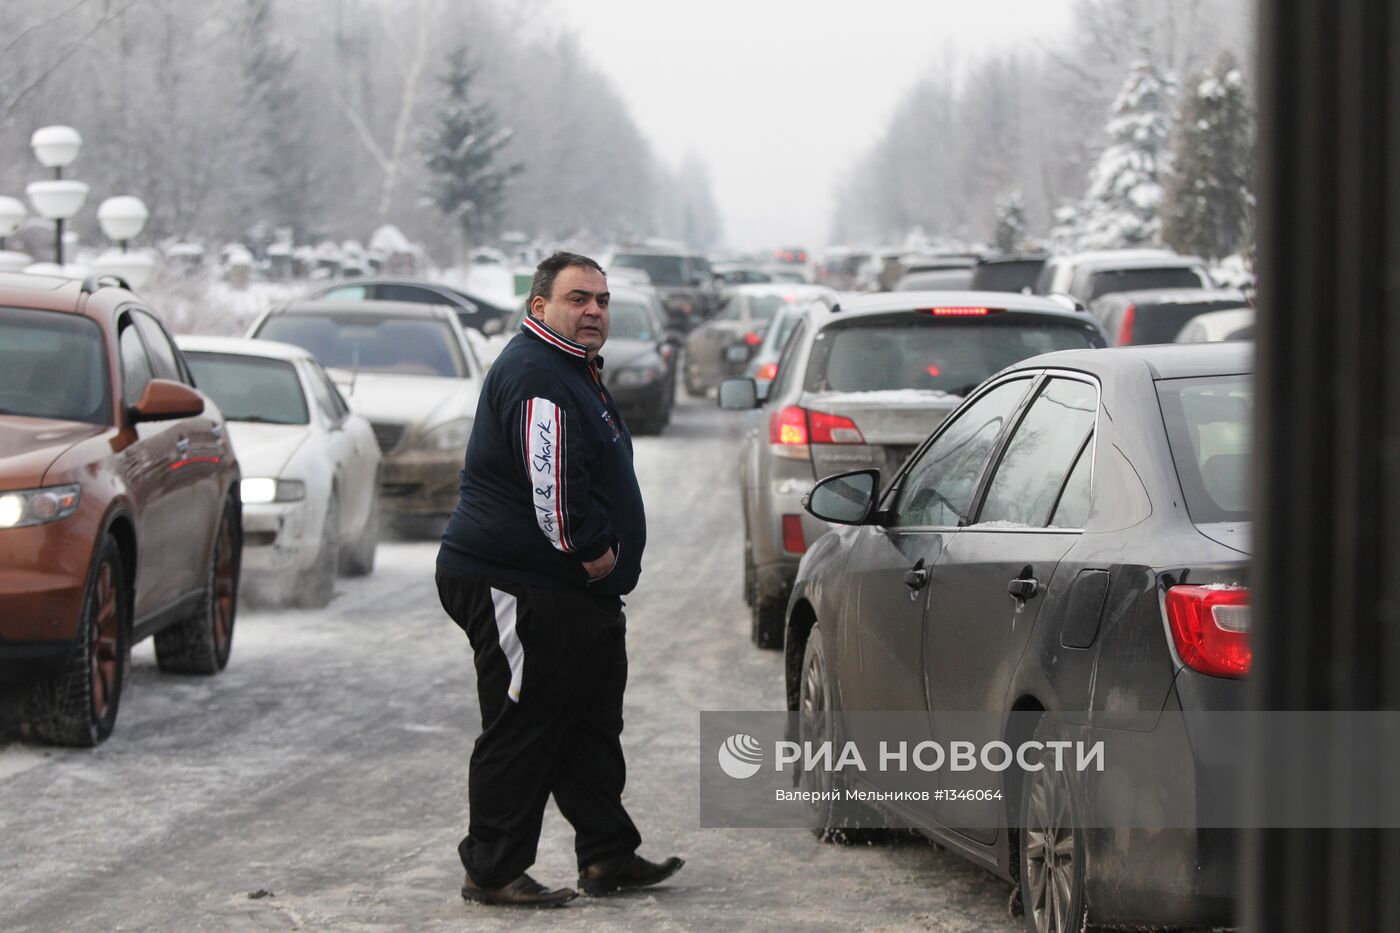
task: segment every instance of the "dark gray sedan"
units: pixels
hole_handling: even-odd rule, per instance
[[[1252,393],[1249,349],[1237,343],[1059,352],[1032,358],[1000,372],[969,397],[885,484],[876,469],[842,474],[816,484],[808,508],[840,528],[815,542],[801,563],[786,617],[786,684],[791,709],[926,711],[927,734],[907,738],[947,743],[946,724],[955,710],[982,713],[1005,725],[998,737],[1014,748],[1072,717],[1086,736],[1128,735],[1145,753],[1116,761],[1108,772],[1008,771],[996,778],[999,800],[937,804],[913,826],[1008,880],[1018,880],[1029,930],[1080,930],[1085,923],[1138,928],[1216,926],[1232,923],[1236,835],[1194,824],[1195,803],[1236,782],[1233,754],[1212,754],[1212,713],[1243,709],[1250,662],[1248,464]],[[1127,797],[1175,814],[1175,829],[1120,831],[1094,819],[1107,803]],[[1116,717],[1138,713],[1150,724],[1126,733]],[[857,775],[847,785],[878,785],[879,775]]]

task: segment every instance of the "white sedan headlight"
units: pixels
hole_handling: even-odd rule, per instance
[[[0,493],[0,528],[10,528],[51,523],[71,516],[77,509],[80,497],[79,485],[67,485]]]
[[[267,504],[277,502],[299,501],[305,498],[305,485],[302,481],[257,477],[243,479],[240,484],[240,497],[243,504]]]
[[[469,440],[473,424],[473,418],[459,418],[433,426],[422,435],[415,446],[421,449],[436,450],[451,450],[464,451]]]

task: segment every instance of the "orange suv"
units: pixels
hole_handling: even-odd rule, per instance
[[[235,615],[241,544],[239,470],[218,407],[197,391],[183,357],[148,307],[113,277],[77,279],[0,273],[0,682],[29,682],[24,718],[29,735],[64,745],[93,746],[112,732],[133,642],[153,634],[159,667],[167,672],[214,673],[223,669],[229,657]]]

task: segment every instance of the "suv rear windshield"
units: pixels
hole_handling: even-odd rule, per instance
[[[1249,520],[1250,489],[1249,476],[1250,431],[1253,399],[1252,382],[1248,375],[1234,375],[1158,381],[1157,389],[1175,465],[1192,522],[1198,524]]]
[[[309,314],[281,314],[269,318],[255,336],[262,339],[277,340],[301,347],[314,355],[324,367],[434,377],[465,378],[465,365],[450,327],[444,320],[354,315]]]
[[[974,269],[970,286],[972,290],[1019,292],[1032,289],[1045,262],[1042,258],[993,262],[980,264]]]
[[[1089,294],[1085,297],[1088,301],[1109,293],[1155,289],[1176,288],[1200,288],[1209,286],[1198,271],[1191,267],[1159,267],[1152,268],[1113,270],[1092,274]]]
[[[289,425],[305,425],[309,423],[307,403],[294,365],[287,361],[264,359],[237,354],[221,354],[186,350],[185,356],[199,389],[212,398],[222,411],[226,420]]]
[[[613,257],[610,264],[616,267],[641,269],[647,273],[652,283],[658,285],[689,285],[685,273],[684,257],[676,255],[640,254],[621,254]]]
[[[816,337],[806,375],[806,391],[858,392],[901,389],[938,390],[961,396],[1004,367],[1044,352],[1102,346],[1102,339],[1094,326],[1068,321],[996,315],[973,321],[940,319],[919,311],[891,318],[881,317],[829,325]]]
[[[1136,305],[1130,342],[1135,345],[1166,343],[1173,342],[1184,326],[1197,315],[1211,311],[1241,307],[1239,302],[1185,302]]]
[[[95,322],[79,316],[49,312],[0,307],[0,414],[83,422],[107,426],[111,421],[110,381],[102,331]]]

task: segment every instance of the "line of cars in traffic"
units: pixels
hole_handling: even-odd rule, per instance
[[[332,600],[336,577],[371,573],[384,521],[444,517],[456,506],[458,472],[485,370],[460,315],[482,323],[497,316],[443,302],[436,292],[422,301],[377,299],[370,290],[299,300],[261,315],[245,338],[171,337],[152,308],[115,277],[68,278],[0,275],[0,685],[22,695],[24,729],[34,738],[69,745],[96,745],[112,733],[134,641],[153,636],[158,666],[165,671],[217,674],[228,663],[239,598],[320,608]]]
[[[1044,933],[1100,924],[1135,928],[1226,925],[1233,922],[1237,833],[1192,824],[1190,813],[1173,815],[1188,829],[1104,830],[1093,818],[1105,800],[1136,797],[1149,812],[1233,787],[1236,764],[1204,752],[1212,713],[1245,709],[1244,679],[1250,668],[1249,552],[1249,438],[1252,362],[1248,344],[1146,346],[1220,315],[1234,316],[1218,333],[1236,334],[1249,307],[1241,294],[1216,291],[1205,276],[1188,289],[1117,268],[1144,256],[1097,257],[1081,266],[1054,260],[1055,276],[1072,268],[1091,293],[1109,281],[1135,290],[1087,295],[1094,305],[1013,292],[889,292],[808,302],[774,321],[787,335],[748,377],[721,382],[718,403],[746,418],[737,471],[744,531],[742,583],[756,645],[783,649],[787,707],[804,716],[840,717],[844,711],[923,711],[929,731],[907,740],[948,742],[947,714],[980,713],[1000,718],[1006,744],[1088,738],[1127,728],[1114,717],[1139,713],[1157,724],[1132,737],[1145,754],[1101,774],[1009,769],[989,799],[903,813],[896,802],[855,825],[818,802],[810,810],[814,829],[827,839],[868,838],[879,825],[911,826],[1015,884],[1027,929]],[[854,792],[891,791],[874,772],[838,780]],[[1181,262],[1155,253],[1142,268],[1178,274]]]
[[[244,338],[169,335],[154,311],[116,277],[66,278],[6,274],[0,280],[0,686],[24,694],[24,729],[35,738],[62,744],[94,746],[112,733],[133,642],[153,635],[161,670],[215,673],[227,665],[239,599],[314,608],[330,603],[337,576],[372,573],[381,533],[388,527],[435,531],[457,503],[459,472],[486,370],[523,316],[446,285],[414,279],[369,277],[330,284],[259,316]],[[658,290],[626,271],[617,275],[605,379],[633,431],[658,434],[670,419],[681,337],[666,321]]]

